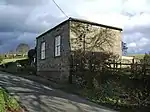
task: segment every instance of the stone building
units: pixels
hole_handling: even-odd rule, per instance
[[[108,52],[112,52],[117,55],[121,57],[122,55],[121,42],[121,33],[122,29],[110,26],[100,24],[84,20],[72,18],[70,18],[51,29],[37,37],[37,41],[36,45],[37,49],[37,74],[55,81],[64,82],[68,80],[68,77],[70,73],[70,68],[69,57],[71,52],[77,50],[84,49],[84,51],[101,52],[101,51]]]

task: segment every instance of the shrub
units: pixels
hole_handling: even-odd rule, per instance
[[[8,95],[8,94],[4,89],[0,88],[0,112],[22,112],[23,111],[19,104],[15,99],[15,98],[12,97]]]
[[[3,60],[3,57],[1,55],[0,58],[0,64]]]
[[[73,75],[77,78],[78,78],[83,79],[81,80],[80,81],[85,83],[82,84],[85,84],[86,81],[86,86],[90,88],[94,87],[93,86],[93,82],[94,78],[99,76],[98,81],[99,82],[102,82],[100,81],[99,81],[101,76],[102,75],[107,73],[108,72],[108,68],[106,64],[105,63],[109,60],[110,62],[112,58],[113,60],[117,57],[115,56],[111,53],[99,52],[83,52],[79,50],[80,51],[72,52],[71,58],[70,56],[71,70],[72,75]],[[80,80],[76,79],[78,80],[78,84]]]

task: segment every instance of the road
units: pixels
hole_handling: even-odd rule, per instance
[[[79,97],[79,96],[71,94],[66,93],[62,91],[45,86],[39,83],[16,76],[9,74],[1,72],[0,73],[0,86],[2,86],[8,90],[10,94],[14,95],[21,104],[26,107],[26,109],[30,112],[116,112],[112,110],[111,110],[93,103]]]

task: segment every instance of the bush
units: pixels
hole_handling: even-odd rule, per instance
[[[25,66],[29,65],[29,59],[25,59],[23,60],[17,60],[16,63],[20,64],[20,65],[25,67]]]
[[[1,55],[0,58],[0,64],[3,60],[3,57]]]
[[[77,79],[78,80],[77,83],[79,83],[78,77],[80,79],[82,79],[80,84],[82,84],[82,83],[85,84],[86,81],[86,86],[90,88],[93,88],[94,84],[93,83],[94,78],[96,77],[98,78],[96,78],[99,83],[101,82],[101,77],[103,74],[107,74],[109,70],[108,69],[107,65],[105,63],[109,61],[111,61],[117,59],[117,56],[115,56],[111,53],[101,52],[84,52],[80,50],[73,52],[72,53],[72,54],[70,58],[71,68],[71,74],[75,76]],[[83,85],[83,86],[84,88],[85,86]]]
[[[150,53],[145,53],[144,57],[145,58],[141,59],[141,63],[146,64],[150,64]]]
[[[111,54],[105,54],[89,53],[81,54],[83,53],[78,51],[73,53],[71,59],[71,70],[72,74],[76,76],[78,80],[77,81],[78,85],[84,89],[83,94],[83,95],[87,97],[92,101],[96,102],[97,103],[106,103],[111,105],[115,105],[120,108],[131,108],[143,108],[143,106],[150,106],[150,89],[149,91],[150,83],[150,74],[146,75],[145,76],[142,70],[143,70],[143,65],[146,64],[150,64],[150,54],[146,54],[143,60],[143,62],[142,66],[134,64],[132,65],[137,67],[137,69],[134,73],[130,72],[130,74],[126,74],[127,70],[132,71],[129,69],[131,68],[117,70],[119,69],[109,69],[109,67],[112,68],[106,64],[109,60],[110,63],[111,61],[115,62],[117,58]],[[132,106],[135,105],[137,106]]]
[[[29,74],[34,75],[36,74],[36,68],[35,67],[27,66],[26,65],[25,69]]]
[[[22,112],[23,111],[21,107],[17,101],[16,102],[15,98],[12,97],[8,95],[8,94],[4,89],[0,88],[0,112]]]

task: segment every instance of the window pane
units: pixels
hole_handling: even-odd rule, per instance
[[[45,51],[42,51],[41,54],[41,59],[45,59]]]
[[[60,36],[57,36],[55,39],[55,46],[61,45],[60,44]]]
[[[55,48],[57,46],[58,42],[57,36],[55,39]]]
[[[43,59],[45,59],[45,51],[43,51]]]
[[[57,46],[55,46],[55,56],[57,56]]]
[[[57,49],[58,51],[57,52],[58,54],[56,55],[60,56],[60,46],[58,46]]]
[[[57,45],[60,45],[60,36],[56,37],[58,38],[57,40],[57,42],[58,40]]]
[[[41,59],[45,59],[45,42],[44,42],[42,43],[41,44]]]
[[[41,59],[43,59],[43,52],[41,52]]]
[[[60,55],[61,51],[60,53],[61,49],[60,51],[61,38],[62,37],[58,36],[55,38],[55,56],[60,56]]]
[[[43,42],[41,46],[41,50],[45,50],[45,42]]]

